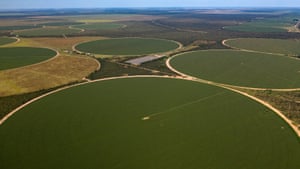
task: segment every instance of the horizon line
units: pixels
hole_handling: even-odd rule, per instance
[[[56,8],[52,7],[48,8],[44,7],[38,8],[0,8],[0,12],[3,11],[16,11],[16,10],[20,11],[25,10],[23,11],[32,10],[60,10],[83,9],[95,9],[93,10],[100,9],[143,9],[186,9],[299,9],[300,7],[300,6],[293,7],[291,6],[211,6],[203,7],[205,6],[199,7],[188,7],[190,6],[182,7],[175,7],[177,6],[171,7],[167,7],[163,6],[161,7],[70,7]]]

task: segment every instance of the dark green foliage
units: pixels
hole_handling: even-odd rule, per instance
[[[1,119],[10,112],[17,108],[18,107],[34,98],[35,98],[47,92],[47,90],[43,91],[41,91],[30,93],[20,95],[8,96],[4,97],[0,97],[0,108],[1,106],[0,113],[0,119]]]
[[[155,70],[157,70],[161,72],[166,74],[167,75],[176,75],[176,73],[175,73],[169,69],[166,65],[166,62],[167,58],[161,58],[161,59],[149,62],[144,63],[140,66],[143,67]]]
[[[98,59],[101,64],[101,68],[100,70],[93,73],[88,77],[91,79],[99,79],[107,77],[125,76],[128,75],[147,75],[156,74],[158,73],[154,73],[150,70],[145,70],[139,67],[135,67],[128,65],[116,62],[114,62],[104,59]]]

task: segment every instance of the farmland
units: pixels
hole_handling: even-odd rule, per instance
[[[298,17],[297,15],[295,16],[284,17],[273,19],[275,18],[267,19],[265,18],[255,19],[248,22],[243,22],[233,26],[228,26],[224,27],[225,29],[233,31],[250,32],[261,32],[265,33],[272,32],[285,32],[289,31],[289,28],[294,26],[297,23],[293,21],[293,18],[297,18]]]
[[[32,92],[47,89],[64,85],[71,83],[78,82],[82,81],[83,78],[87,76],[98,68],[98,63],[94,59],[75,56],[63,56],[63,55],[52,59],[52,60],[35,65],[9,70],[1,71],[0,74],[1,81],[0,82],[0,96],[7,96],[20,94]]]
[[[254,22],[242,23],[238,25],[234,26],[229,26],[225,27],[225,29],[233,31],[250,32],[285,32],[289,31],[284,27],[288,27],[292,25],[289,24],[287,24],[281,23],[281,24],[275,21],[271,22],[260,21],[256,21]]]
[[[109,23],[94,23],[79,25],[73,26],[73,27],[82,29],[87,30],[106,30],[119,29],[125,26],[126,25],[121,24],[108,22]]]
[[[287,57],[275,55],[248,52],[229,50],[208,50],[204,51],[199,51],[178,55],[171,60],[171,65],[179,71],[192,76],[220,83],[241,86],[263,88],[300,88],[300,82],[299,74],[300,68],[300,60],[297,60]]]
[[[9,44],[17,41],[17,39],[5,37],[0,37],[0,46],[3,45]]]
[[[121,168],[193,168],[197,167],[206,168],[266,168],[279,169],[284,168],[295,169],[299,168],[298,157],[300,153],[299,142],[290,127],[271,111],[257,103],[232,92],[219,88],[193,82],[181,80],[158,78],[133,78],[103,81],[65,90],[47,97],[34,103],[17,113],[1,126],[0,131],[0,154],[1,168],[51,168],[58,166],[65,168],[92,168],[96,166],[100,168],[113,168],[117,165]],[[38,163],[31,162],[38,160]],[[148,117],[146,121],[144,117]]]
[[[0,11],[0,82],[0,169],[49,169],[58,168],[91,169],[95,168],[112,169],[202,169],[299,169],[300,143],[300,59],[300,42],[300,9],[209,9],[179,8],[121,9],[69,9],[14,11]],[[145,57],[161,57],[160,59],[136,65],[128,61]],[[38,50],[45,50],[52,54],[47,56]]]
[[[64,35],[68,35],[78,33],[81,31],[77,29],[64,28],[46,27],[47,28],[30,29],[29,30],[15,31],[14,34],[17,35],[25,37],[37,37],[54,36],[60,36],[60,37]]]
[[[159,39],[136,38],[117,38],[115,39],[100,40],[96,41],[88,42],[77,45],[75,48],[80,51],[85,52],[97,54],[108,55],[140,55],[166,52],[172,50],[173,50],[179,47],[178,43],[171,41]]]
[[[229,46],[236,48],[248,50],[263,52],[269,53],[273,53],[282,54],[290,56],[299,56],[300,54],[300,41],[297,39],[290,39],[286,40],[280,39],[273,39],[253,38],[240,38],[238,39],[234,39],[228,40],[224,43]]]
[[[46,60],[56,55],[56,52],[52,50],[43,48],[35,48],[21,47],[18,47],[14,48],[0,48],[0,54],[1,52],[0,61],[0,70],[9,69],[19,67],[36,63]]]

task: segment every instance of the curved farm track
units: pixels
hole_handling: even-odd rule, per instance
[[[166,64],[169,69],[180,75],[175,77],[173,76],[167,76],[169,78],[173,78],[184,79],[198,82],[207,84],[224,88],[235,92],[245,96],[262,104],[273,111],[291,126],[291,127],[300,138],[300,131],[296,125],[294,125],[292,121],[285,117],[283,113],[268,103],[258,98],[237,89],[235,88],[246,89],[256,89],[258,88],[251,88],[235,86],[227,85],[201,79],[190,76],[176,70],[170,65],[170,61],[173,57],[167,60]],[[0,124],[4,122],[8,118],[16,112],[29,104],[46,96],[53,93],[69,88],[74,86],[81,85],[88,83],[92,83],[96,81],[108,80],[112,79],[123,78],[146,77],[166,77],[164,76],[144,75],[139,75],[137,76],[129,76],[115,77],[96,80],[90,81],[92,80],[86,80],[86,82],[74,85],[71,85],[54,91],[38,97],[19,107],[5,117],[0,121]],[[83,75],[82,73],[80,77],[76,76],[70,70],[70,76],[64,77],[66,76],[60,76],[59,72],[63,72],[65,75],[64,69],[58,70],[57,74],[52,75],[53,79],[57,78],[61,80],[66,80],[70,82],[73,81],[85,80],[85,77],[91,72],[95,70],[100,68],[100,64],[93,59],[87,58],[80,58],[80,60],[78,56],[79,65],[82,65],[81,59],[86,59],[88,62],[88,64],[83,66],[84,69],[89,66],[90,66],[91,62],[94,62],[94,67]],[[280,91],[291,91],[298,90],[300,89],[274,89]],[[67,64],[72,68],[79,66],[70,60],[67,62],[75,64],[73,65]],[[53,65],[52,69],[45,71],[49,73],[49,72],[53,71],[56,67],[60,67],[62,66]],[[67,56],[61,56],[56,59],[65,60]],[[32,72],[28,74],[34,75],[33,71],[29,69],[28,72]],[[31,84],[33,80],[27,79],[28,77],[24,77],[25,80],[26,78]],[[57,63],[58,65],[65,62],[58,61]],[[40,65],[42,67],[48,67],[43,65],[48,63],[44,63]],[[0,78],[2,73],[4,73],[0,71]],[[49,63],[47,64],[52,65],[54,63]],[[12,73],[18,74],[15,72],[7,72]],[[40,76],[35,73],[36,77]],[[266,89],[257,89],[259,90],[264,90]],[[223,41],[224,45],[226,43]],[[57,77],[62,77],[60,78]],[[1,87],[1,82],[0,85]],[[0,93],[1,95],[1,90]]]
[[[6,96],[32,92],[44,89],[47,89],[67,84],[74,82],[82,81],[82,79],[99,68],[100,67],[99,62],[94,59],[86,57],[68,56],[59,55],[49,60],[38,64],[37,64],[10,70],[0,71],[0,96]]]
[[[180,75],[181,75],[181,78],[207,84],[224,88],[240,94],[245,96],[261,104],[262,104],[273,111],[274,112],[287,123],[289,124],[289,125],[300,138],[300,131],[299,126],[295,124],[289,119],[279,110],[274,107],[267,102],[260,99],[247,93],[236,89],[237,88],[252,89],[256,89],[258,88],[251,88],[235,86],[227,85],[206,80],[202,79],[187,75],[177,70],[170,65],[170,60],[174,57],[170,57],[166,62],[167,67],[171,70]],[[274,90],[281,91],[290,91],[299,90],[297,89],[276,89]],[[258,89],[260,90],[266,90],[264,89]]]

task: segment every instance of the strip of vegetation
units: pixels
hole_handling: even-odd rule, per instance
[[[43,90],[35,92],[18,95],[8,96],[4,97],[0,97],[0,108],[1,106],[0,113],[0,119],[1,119],[7,115],[9,113],[18,107],[34,98],[35,98],[41,95],[51,91],[51,89],[47,89],[49,90]]]
[[[0,37],[0,46],[3,45],[9,44],[17,41],[17,39],[6,37]]]
[[[123,76],[136,75],[161,75],[161,73],[160,72],[156,72],[149,70],[147,70],[137,66],[132,66],[128,64],[124,64],[117,62],[114,61],[110,59],[98,59],[98,60],[101,64],[101,69],[91,74],[88,78],[93,80],[98,79],[109,77]]]
[[[278,92],[280,91],[264,90],[261,91],[257,90],[244,90],[244,91],[269,103],[274,107],[281,111],[285,116],[294,122],[298,125],[300,130],[300,91]]]
[[[166,74],[167,75],[178,75],[172,71],[167,67],[165,63],[166,63],[167,57],[166,57],[153,61],[145,63],[144,63],[140,66],[150,69],[157,70],[161,72]]]
[[[12,111],[20,106],[33,99],[49,92],[56,90],[60,88],[78,83],[81,83],[79,82],[74,82],[68,84],[53,88],[41,90],[39,91],[28,93],[18,95],[14,95],[10,96],[0,97],[0,108],[1,106],[0,113],[0,120]]]

